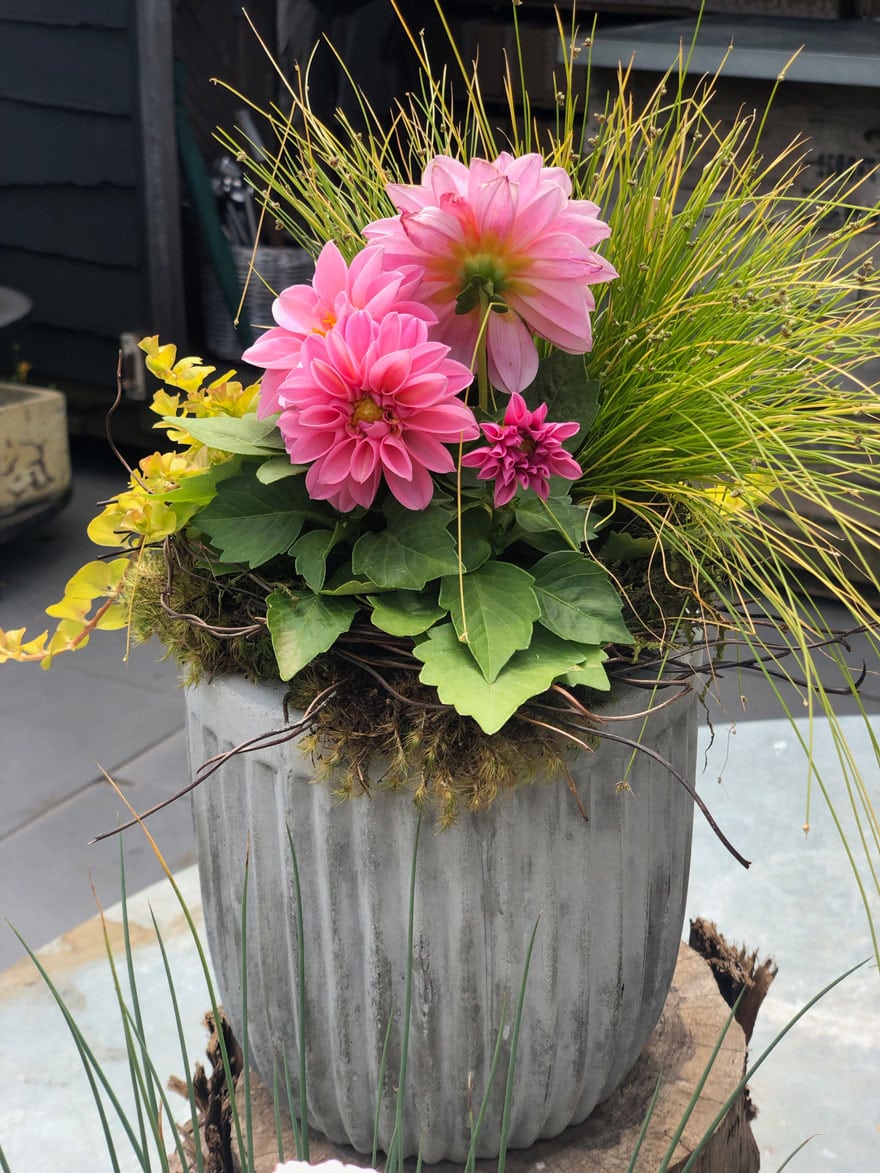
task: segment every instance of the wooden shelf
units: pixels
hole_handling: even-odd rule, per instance
[[[703,19],[688,68],[690,74],[715,73],[732,44],[724,66],[725,76],[775,80],[784,70],[787,80],[819,84],[880,88],[880,22],[868,21],[835,22],[756,17],[707,16]],[[593,67],[613,67],[631,63],[636,70],[665,72],[675,60],[681,43],[687,48],[692,43],[696,22],[692,19],[658,20],[603,30],[595,39],[591,59]],[[790,59],[800,49],[796,60]]]

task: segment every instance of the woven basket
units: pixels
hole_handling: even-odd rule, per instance
[[[250,324],[256,332],[273,324],[271,308],[276,295],[290,285],[310,281],[315,266],[307,251],[297,248],[270,246],[260,246],[257,250],[247,294],[241,314],[241,321]],[[233,327],[230,313],[223,298],[219,283],[213,269],[206,263],[202,270],[204,329],[206,346],[211,355],[237,362],[240,358],[244,344]],[[232,244],[231,248],[240,290],[244,288],[251,264],[252,250],[246,246]]]

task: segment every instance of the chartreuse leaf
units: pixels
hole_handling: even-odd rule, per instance
[[[238,562],[257,567],[277,555],[289,550],[307,519],[322,521],[327,520],[309,498],[302,479],[285,480],[269,485],[260,485],[251,475],[242,475],[220,483],[215,497],[198,518],[199,527],[208,535],[224,562]]]
[[[628,644],[634,641],[623,620],[621,598],[603,567],[589,557],[572,552],[560,551],[543,556],[532,569],[535,591],[541,608],[540,623],[562,638],[585,644],[601,645],[612,642]]]
[[[492,682],[514,653],[528,646],[532,635],[533,624],[540,614],[540,607],[532,586],[532,576],[512,563],[493,561],[484,563],[477,571],[461,576],[448,576],[441,581],[440,603],[449,612],[458,637],[477,662],[486,680]]]
[[[294,556],[296,573],[305,580],[310,589],[316,593],[321,591],[325,582],[327,557],[337,540],[338,528],[332,530],[324,529],[312,530],[300,536],[292,546],[289,552]]]
[[[55,618],[80,622],[85,627],[93,604],[99,599],[114,599],[120,595],[122,581],[132,564],[128,557],[123,557],[107,562],[98,560],[90,562],[77,571],[66,583],[63,600],[46,608],[46,614]],[[128,609],[125,605],[113,602],[93,623],[95,627],[107,630],[116,630],[127,625]]]
[[[267,623],[280,674],[281,680],[289,680],[321,653],[327,651],[341,634],[348,630],[359,607],[354,599],[337,599],[319,595],[296,595],[277,589],[267,598]]]
[[[220,416],[196,418],[165,417],[165,422],[177,427],[184,427],[187,433],[207,446],[231,453],[255,456],[272,456],[284,450],[284,441],[276,426],[276,417],[260,419],[254,414],[248,414],[240,417]]]
[[[561,678],[561,683],[569,687],[582,686],[601,691],[606,691],[610,690],[611,685],[603,665],[608,656],[601,647],[589,648],[589,653],[582,664]]]
[[[402,590],[367,596],[373,609],[371,617],[373,624],[381,630],[395,636],[415,636],[421,634],[447,613],[445,609],[436,603],[436,594],[420,594],[413,591]]]
[[[460,714],[473,717],[487,735],[496,733],[523,703],[543,692],[556,680],[582,663],[591,650],[560,639],[548,632],[536,627],[529,648],[516,653],[492,683],[486,681],[479,667],[458,637],[452,623],[434,626],[424,640],[415,646],[414,654],[424,665],[420,673],[421,682],[436,686],[440,701],[453,706]]]
[[[393,499],[384,506],[387,527],[380,532],[363,534],[355,544],[352,553],[352,566],[355,576],[364,575],[381,588],[421,590],[429,581],[457,571],[458,561],[454,539],[447,529],[449,514],[444,508],[432,506],[420,511],[408,510]]]
[[[577,421],[581,427],[580,431],[564,442],[563,446],[573,453],[584,438],[585,430],[592,424],[597,415],[601,394],[600,382],[588,378],[586,372],[586,358],[582,355],[573,355],[557,350],[540,362],[535,380],[525,392],[524,396],[532,411],[545,401],[548,406],[548,420],[555,422]]]

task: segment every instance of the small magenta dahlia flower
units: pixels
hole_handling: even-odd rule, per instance
[[[490,445],[475,449],[463,456],[461,464],[478,470],[478,478],[495,481],[494,502],[496,508],[505,505],[514,497],[518,485],[524,489],[532,489],[545,501],[549,494],[549,478],[554,475],[573,480],[582,474],[581,466],[562,448],[561,441],[577,433],[579,426],[576,422],[546,423],[547,405],[542,403],[534,412],[530,411],[521,395],[513,392],[501,424],[490,422],[482,424],[482,430]]]
[[[282,409],[278,424],[292,462],[311,465],[306,474],[306,486],[312,499],[326,499],[342,512],[372,504],[383,477],[393,495],[408,509],[424,510],[434,494],[430,472],[450,472],[456,465],[447,445],[476,438],[479,432],[472,412],[457,395],[473,381],[470,369],[448,357],[449,347],[428,339],[428,324],[418,317],[390,311],[379,322],[365,309],[345,313],[325,335],[313,333],[302,342],[299,366],[286,378],[280,393]]]
[[[334,325],[340,315],[349,309],[366,309],[377,319],[392,310],[408,313],[434,323],[434,314],[419,303],[406,299],[419,278],[417,269],[405,274],[386,266],[381,247],[369,246],[356,255],[349,267],[334,242],[328,242],[319,254],[311,284],[300,284],[285,289],[273,303],[272,314],[277,325],[265,331],[242,356],[245,361],[267,369],[262,378],[258,414],[262,418],[281,411],[280,389],[285,377],[298,365],[301,346],[305,338],[314,333],[323,334]]]
[[[486,339],[489,378],[493,385],[507,392],[520,392],[534,380],[538,362],[533,333],[568,353],[585,353],[593,346],[589,313],[596,305],[589,286],[618,276],[611,264],[592,250],[610,231],[593,202],[571,199],[571,180],[561,168],[544,167],[541,156],[532,154],[516,157],[504,152],[493,162],[474,158],[469,166],[441,155],[426,165],[421,185],[389,185],[387,190],[400,215],[374,222],[365,229],[367,240],[385,247],[384,262],[392,268],[419,265],[422,277],[412,294],[436,313],[439,324],[433,333],[451,347],[452,358],[472,364],[482,321],[489,306]]]

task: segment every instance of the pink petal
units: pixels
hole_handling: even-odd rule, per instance
[[[506,392],[521,391],[533,382],[538,370],[538,355],[530,333],[519,317],[514,312],[494,313],[489,314],[487,333],[487,351],[490,379],[494,386]]]
[[[411,479],[401,478],[390,470],[386,470],[386,480],[390,490],[397,500],[407,508],[416,511],[420,511],[429,505],[433,496],[434,484],[429,474],[422,466],[415,464],[413,468],[413,474]]]
[[[303,335],[312,331],[322,325],[322,304],[311,285],[296,285],[285,289],[274,302],[272,310],[273,316],[279,327],[296,335]]]
[[[416,461],[432,471],[441,472],[448,472],[454,470],[455,464],[451,452],[432,436],[418,430],[407,429],[405,436],[406,446],[412,458]]]
[[[412,476],[413,463],[408,446],[399,437],[387,436],[381,440],[379,454],[386,473],[390,471],[404,479],[409,480]]]
[[[324,246],[316,262],[312,285],[317,296],[327,307],[333,307],[338,292],[348,290],[348,269],[341,253],[333,241],[329,241]]]
[[[363,483],[374,474],[380,463],[376,444],[367,438],[363,437],[356,442],[350,465],[350,475],[355,481]]]
[[[397,351],[380,357],[372,364],[367,374],[367,385],[369,389],[378,393],[394,394],[405,382],[409,375],[411,366],[408,354],[404,351]]]

